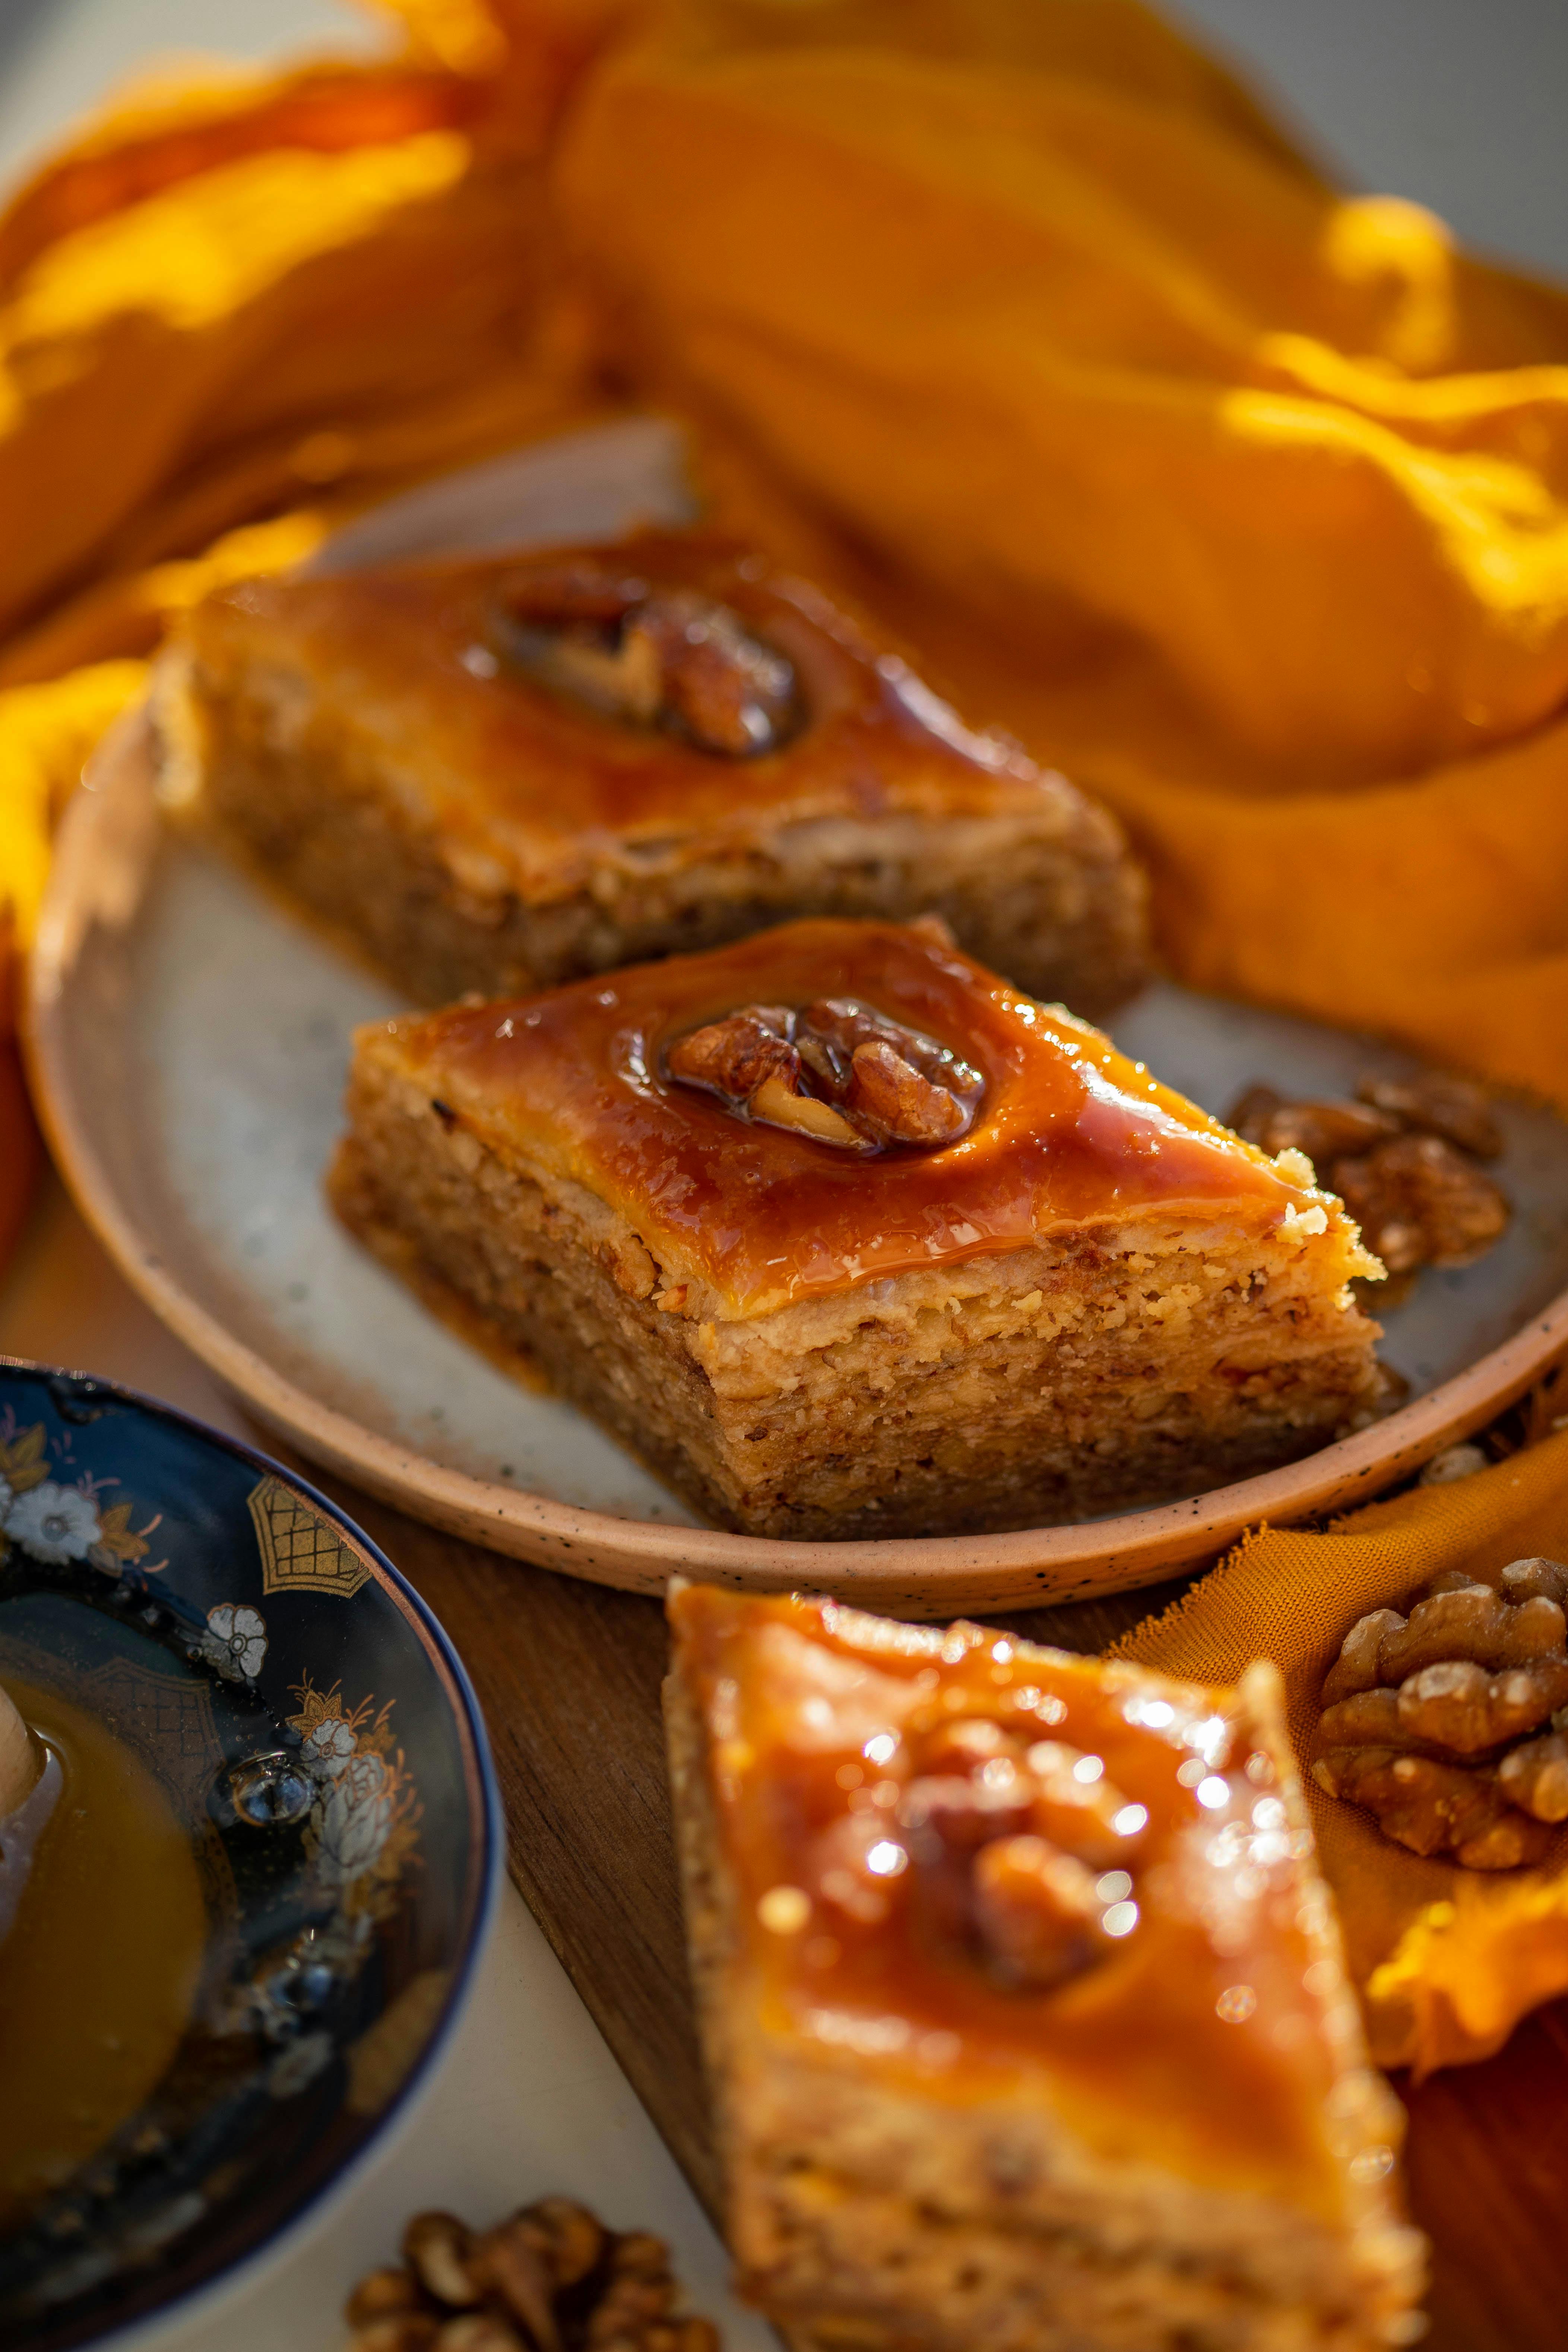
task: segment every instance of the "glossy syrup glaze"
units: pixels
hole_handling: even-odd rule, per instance
[[[705,954],[640,966],[526,999],[405,1017],[361,1034],[361,1052],[386,1056],[504,1158],[534,1160],[584,1185],[626,1215],[675,1283],[701,1279],[734,1315],[755,1314],[893,1275],[1017,1247],[1060,1228],[1124,1221],[1145,1211],[1270,1230],[1320,1198],[1124,1056],[1089,1025],[1025,997],[921,927],[825,919],[794,923]],[[802,1006],[819,997],[852,997],[947,1047],[980,1072],[985,1093],[969,1129],[949,1146],[863,1159],[770,1125],[744,1120],[717,1097],[666,1077],[662,1059],[670,1042],[746,1004]]]
[[[1164,2164],[1196,2179],[1287,2196],[1327,2215],[1342,2198],[1347,2144],[1334,2145],[1335,2085],[1345,2062],[1342,1978],[1318,1939],[1324,1899],[1302,1874],[1309,1846],[1233,1693],[1194,1688],[1024,1643],[993,1628],[895,1626],[824,1601],[742,1596],[692,1585],[670,1601],[679,1671],[702,1718],[719,1842],[736,1895],[740,2000],[770,2033],[940,2102],[1010,2104],[1040,2100],[1101,2154]],[[963,1923],[931,1906],[927,1863],[910,1826],[912,1778],[977,1725],[1016,1743],[1065,1743],[1093,1787],[1114,1786],[1126,1860],[1090,1849],[1104,1928],[1090,1963],[1046,1990],[1004,1980]],[[1357,2178],[1379,2179],[1394,2154],[1367,2137]]]
[[[706,533],[644,534],[613,547],[555,551],[556,561],[626,569],[654,588],[714,598],[794,667],[804,721],[776,751],[741,761],[713,755],[663,731],[606,716],[539,682],[506,656],[497,601],[519,558],[243,583],[215,596],[192,619],[198,656],[220,673],[228,661],[279,661],[305,669],[322,693],[327,724],[334,709],[396,761],[443,831],[521,861],[596,835],[640,840],[692,828],[742,831],[757,816],[874,818],[899,812],[979,814],[1037,806],[1048,782],[1013,743],[971,730],[891,653],[872,644],[820,591]]]

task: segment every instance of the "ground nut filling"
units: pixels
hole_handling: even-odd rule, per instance
[[[715,1093],[736,1116],[802,1132],[819,1143],[868,1156],[893,1147],[930,1150],[958,1139],[971,1128],[985,1091],[982,1075],[948,1048],[854,998],[816,999],[799,1010],[779,1005],[752,1004],[674,1040],[664,1051],[664,1071],[673,1081]]]

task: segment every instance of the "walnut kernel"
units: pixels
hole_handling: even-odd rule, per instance
[[[1083,1863],[1040,1836],[1025,1834],[994,1840],[980,1851],[974,1863],[974,1905],[981,1937],[999,1974],[1008,1980],[1042,1990],[1079,1972],[1093,1957],[1097,1942],[1103,1940],[1094,1874]]]
[[[1484,1093],[1469,1082],[1443,1073],[1427,1073],[1407,1080],[1363,1079],[1355,1099],[1290,1099],[1268,1085],[1254,1084],[1232,1106],[1228,1124],[1269,1154],[1301,1151],[1311,1163],[1319,1182],[1340,1195],[1363,1229],[1363,1238],[1395,1280],[1426,1265],[1458,1266],[1471,1263],[1497,1242],[1511,1214],[1507,1198],[1477,1163],[1499,1156],[1503,1140]]]
[[[719,2334],[708,2321],[677,2313],[679,2293],[664,2242],[645,2232],[611,2234],[587,2208],[571,2200],[551,2196],[524,2208],[494,2228],[477,2235],[449,2213],[415,2215],[405,2232],[405,2266],[374,2272],[354,2289],[346,2308],[354,2352],[721,2352]]]
[[[1405,1080],[1363,1078],[1356,1087],[1360,1102],[1384,1113],[1409,1131],[1432,1133],[1475,1158],[1489,1160],[1501,1155],[1503,1138],[1484,1089],[1454,1074],[1433,1071]]]
[[[1149,1822],[1146,1808],[1130,1802],[1096,1758],[1061,1740],[1030,1738],[1027,1730],[985,1718],[960,1717],[910,1735],[906,1750],[915,1769],[900,1789],[889,1784],[889,1811],[867,1830],[865,1815],[848,1817],[821,1842],[823,1860],[842,1864],[846,1832],[854,1822],[865,1837],[900,1836],[910,1867],[899,1877],[917,1936],[942,1948],[968,1949],[1004,1987],[1041,1990],[1097,1964],[1137,1922],[1137,1906],[1128,1899]]]
[[[377,2320],[428,2311],[429,2302],[417,2278],[406,2268],[388,2267],[369,2273],[356,2286],[346,2307],[345,2315],[352,2326],[361,2327]]]
[[[637,575],[586,558],[545,558],[510,572],[500,583],[491,603],[489,633],[497,653],[540,684],[610,719],[665,731],[708,753],[741,760],[778,749],[799,729],[804,716],[794,667],[784,654],[752,633],[736,611],[713,598],[679,588],[660,589]]]
[[[1407,1616],[1387,1607],[1370,1612],[1350,1628],[1324,1682],[1314,1776],[1324,1790],[1373,1811],[1385,1835],[1422,1854],[1449,1853],[1468,1868],[1507,1869],[1542,1859],[1548,1825],[1568,1819],[1568,1630],[1564,1616],[1568,1567],[1540,1558],[1509,1563],[1492,1580],[1443,1570],[1414,1600]]]
[[[1468,1867],[1507,1868],[1541,1858],[1545,1838],[1540,1826],[1514,1810],[1489,1778],[1434,1759],[1371,1748],[1331,1751],[1313,1763],[1313,1776],[1327,1792],[1373,1811],[1385,1835],[1425,1857],[1447,1852]]]
[[[980,1075],[947,1047],[851,1000],[821,1000],[798,1012],[777,1006],[750,1005],[675,1039],[664,1049],[664,1071],[676,1082],[716,1093],[732,1111],[803,1134],[822,1144],[868,1154],[890,1147],[931,1148],[955,1139],[970,1127],[984,1087]]]
[[[1458,1267],[1474,1262],[1498,1241],[1511,1214],[1507,1200],[1494,1181],[1451,1145],[1434,1136],[1406,1135],[1379,1146],[1363,1157],[1338,1160],[1331,1170],[1331,1181],[1361,1227],[1367,1245],[1394,1275],[1425,1265]]]
[[[442,2211],[427,2211],[414,2216],[405,2229],[401,2250],[408,2266],[426,2294],[452,2309],[469,2307],[480,2300],[481,2292],[468,2263],[472,2234],[458,2218]]]

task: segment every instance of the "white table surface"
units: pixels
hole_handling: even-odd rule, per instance
[[[618,2225],[649,2227],[670,2239],[695,2304],[721,2321],[732,2352],[763,2352],[775,2339],[724,2294],[724,2252],[525,1906],[509,1885],[479,1982],[456,2041],[411,2124],[324,2218],[264,2276],[146,2339],[152,2352],[324,2352],[342,2340],[337,2313],[349,2283],[390,2252],[402,2218],[423,2204],[443,2203],[479,2222],[547,2189],[579,2194]],[[1190,0],[1182,13],[1259,71],[1351,181],[1430,203],[1470,242],[1543,268],[1568,271],[1568,173],[1559,119],[1568,83],[1568,5],[1556,0]],[[304,47],[366,51],[377,37],[363,16],[323,0],[0,0],[0,179],[16,173],[106,89],[152,59],[198,50],[247,58]],[[114,1273],[58,1187],[51,1185],[0,1295],[0,1349],[114,1376],[253,1440],[255,1435],[199,1363],[157,1324]]]

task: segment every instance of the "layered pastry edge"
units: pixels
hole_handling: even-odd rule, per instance
[[[834,710],[760,760],[721,759],[571,707],[498,658],[485,635],[484,598],[521,559],[402,567],[377,573],[250,581],[216,592],[188,614],[156,668],[153,699],[164,800],[426,1003],[531,989],[667,952],[705,948],[805,912],[900,919],[932,908],[983,957],[1037,992],[1101,1010],[1134,989],[1145,972],[1145,884],[1109,813],[1000,740],[968,730],[907,667],[816,591],[700,534],[635,538],[617,548],[562,552],[668,565],[720,586],[742,565],[748,596],[771,597],[824,674],[823,697],[860,695],[868,709]]]
[[[1381,1394],[1372,1325],[1349,1297],[1350,1276],[1373,1270],[1339,1204],[1225,1133],[1186,1105],[1186,1129],[1132,1102],[1139,1134],[1235,1174],[1241,1201],[1140,1198],[984,1237],[968,1227],[984,1212],[1005,1226],[1019,1158],[1051,1165],[1038,1137],[991,1139],[984,1120],[951,1150],[853,1163],[799,1135],[770,1135],[681,1090],[679,1122],[612,1067],[640,987],[666,1004],[687,985],[708,1008],[774,979],[791,941],[800,968],[857,975],[855,957],[834,967],[826,945],[849,933],[858,955],[929,955],[961,976],[973,968],[922,933],[809,923],[723,951],[516,1005],[472,1007],[361,1032],[331,1194],[347,1224],[433,1303],[536,1363],[710,1517],[760,1534],[841,1537],[1030,1525],[1218,1483],[1308,1450],[1373,1412]],[[766,1271],[771,1200],[814,1247],[837,1202],[847,1232],[825,1288],[740,1297],[700,1246],[725,1232]],[[850,1261],[894,1198],[915,1237],[940,1212],[947,1246],[880,1273]],[[527,1018],[557,1024],[551,1052],[576,1055],[572,1102],[552,1097],[562,1063],[531,1058]],[[698,1194],[706,1181],[718,1191],[676,1246],[654,1193]],[[624,1093],[633,1118],[595,1161],[591,1144]],[[1071,1026],[1100,1056],[1090,1080],[1119,1061],[1094,1032]],[[521,1129],[496,1108],[498,1092],[528,1103]],[[707,1157],[684,1162],[671,1139],[696,1135]],[[442,1042],[479,1038],[480,1058],[468,1064]],[[485,1059],[506,1028],[504,1066]]]
[[[1351,2352],[1411,2340],[1424,2249],[1400,2217],[1394,2168],[1403,2119],[1384,2084],[1370,2071],[1330,1903],[1318,1874],[1273,1669],[1252,1668],[1234,1691],[1202,1691],[1141,1670],[1065,1655],[977,1627],[897,1628],[832,1603],[725,1594],[672,1585],[673,1657],[665,1706],[694,1983],[727,2182],[731,2237],[744,2286],[799,2347],[958,2347],[979,2339],[1007,2352],[1043,2352],[1089,2340],[1134,2352],[1176,2340]],[[850,1933],[893,1939],[888,1966],[858,1987],[813,1949],[845,1934],[845,1913],[825,1899],[809,1836],[782,1860],[757,1791],[798,1814],[802,1756],[780,1756],[778,1718],[750,1687],[744,1653],[725,1631],[782,1628],[811,1643],[829,1621],[837,1654],[943,1679],[954,1660],[1001,1658],[1054,1711],[1074,1683],[1173,1718],[1204,1712],[1235,1734],[1227,1784],[1249,1810],[1267,1783],[1271,1873],[1311,1998],[1289,2005],[1298,2042],[1312,2017],[1314,2067],[1276,2063],[1303,2077],[1300,2178],[1279,2172],[1265,2194],[1248,2188],[1248,2111],[1216,2096],[1200,2053],[1170,2044],[1194,2106],[1234,2127],[1236,2146],[1218,2162],[1184,2163],[1155,2113],[1139,2131],[1140,2100],[1152,2093],[1134,2050],[1108,2062],[1103,2117],[1060,2059],[1085,1979],[1066,1981],[1056,2055],[1029,2042],[1051,2005],[1023,1994],[1014,2064],[994,2063],[995,1990],[959,1958],[942,1974],[918,1961],[900,1998],[906,1915]],[[792,1664],[797,1738],[853,1792],[854,1801],[888,1804],[878,1828],[910,1851],[910,1732],[898,1724],[863,1742],[837,1736],[834,1698]],[[1269,2032],[1268,1996],[1243,1984],[1222,1992],[1219,2038]],[[1016,1724],[1009,1695],[968,1696],[964,1717]],[[1090,2030],[1114,2053],[1115,1996]],[[1217,1797],[1212,1778],[1190,1810],[1203,1822]],[[1220,1976],[1248,1973],[1250,1962],[1218,1952]],[[1076,1726],[1057,1713],[1049,1737],[1068,1740]],[[1147,1872],[1134,1860],[1131,1891],[1145,1896]],[[908,1887],[910,1868],[869,1886]],[[1105,1947],[1114,1969],[1135,1943]],[[934,2014],[942,2053],[927,2055]],[[1167,2008],[1184,2000],[1180,1969]],[[931,2010],[933,1985],[952,2010]],[[1169,1866],[1161,1846],[1143,1864]]]

